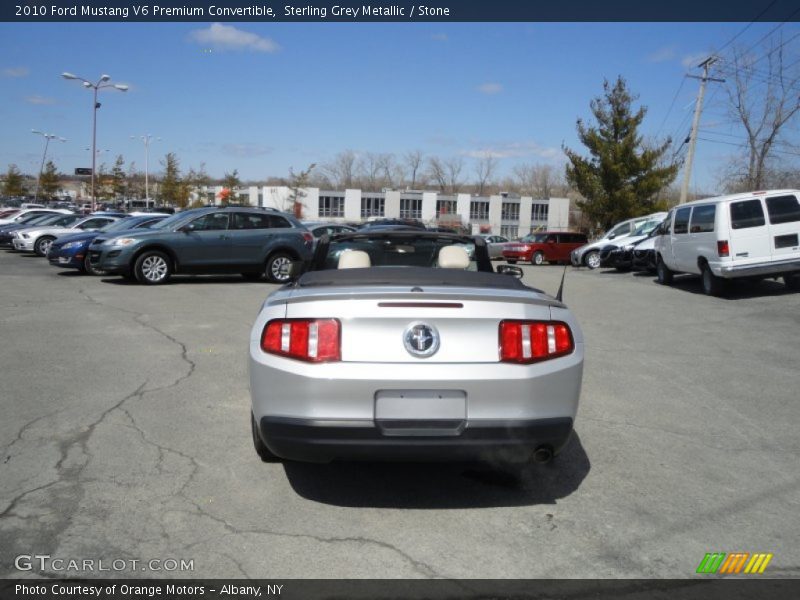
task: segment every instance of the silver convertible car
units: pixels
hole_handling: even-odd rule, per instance
[[[251,429],[256,451],[264,461],[284,459],[318,462],[337,460],[483,460],[515,463],[546,462],[563,448],[571,436],[580,394],[584,354],[582,332],[574,316],[560,300],[522,284],[520,268],[500,264],[494,273],[483,238],[410,230],[343,234],[321,237],[310,265],[294,262],[286,268],[296,279],[268,296],[252,328],[250,339]],[[475,261],[470,261],[464,245],[473,245]]]

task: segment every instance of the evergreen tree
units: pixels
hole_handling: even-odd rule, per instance
[[[115,162],[112,172],[113,183],[112,184],[113,194],[116,200],[124,199],[127,195],[127,177],[124,168],[124,160],[122,155],[118,155]]]
[[[178,205],[182,195],[182,184],[180,176],[179,163],[178,159],[174,153],[168,153],[162,163],[165,168],[164,176],[159,187],[159,198],[162,204]]]
[[[24,196],[26,192],[26,188],[24,178],[18,167],[14,164],[10,164],[8,168],[3,186],[3,195],[12,197],[19,196]]]
[[[636,99],[628,90],[624,79],[620,76],[612,86],[608,81],[604,81],[604,93],[590,104],[597,126],[588,126],[579,118],[577,124],[579,138],[589,151],[591,157],[585,158],[567,147],[563,148],[570,162],[566,168],[566,179],[585,199],[577,202],[578,206],[591,221],[599,224],[605,229],[622,220],[663,209],[663,203],[658,201],[656,195],[674,180],[680,167],[678,163],[666,160],[665,156],[671,140],[659,145],[645,145],[638,131],[646,113],[645,106],[632,113],[632,102]]]
[[[40,184],[40,197],[49,199],[55,196],[60,186],[60,176],[55,165],[52,160],[48,160],[41,175]]]

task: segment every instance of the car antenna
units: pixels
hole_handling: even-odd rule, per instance
[[[565,266],[562,275],[561,281],[556,295],[556,299],[560,302],[562,302],[564,281],[567,269],[567,266]]]

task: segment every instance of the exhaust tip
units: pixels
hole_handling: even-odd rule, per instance
[[[553,457],[553,451],[551,447],[547,446],[539,446],[533,453],[532,457],[534,462],[540,464],[545,464],[551,461]]]

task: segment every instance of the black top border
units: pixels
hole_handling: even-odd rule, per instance
[[[0,22],[201,22],[205,21],[232,22],[258,21],[263,22],[750,22],[756,20],[766,22],[797,22],[800,18],[800,4],[795,0],[641,0],[403,0],[390,1],[314,0],[163,0],[51,0],[8,0],[0,3]]]

